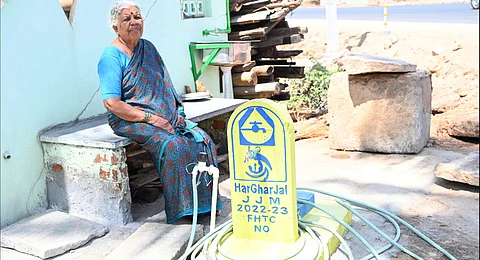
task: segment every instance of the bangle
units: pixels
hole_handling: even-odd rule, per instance
[[[143,123],[148,123],[148,122],[150,119],[152,115],[150,112],[146,111],[144,112],[144,116],[142,120],[140,121]]]

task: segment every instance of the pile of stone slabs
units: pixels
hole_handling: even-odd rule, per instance
[[[1,246],[14,249],[20,252],[33,255],[43,259],[53,257],[64,253],[72,249],[80,247],[96,237],[100,237],[108,232],[108,228],[98,223],[57,211],[46,211],[46,212],[30,217],[5,228],[1,230]]]

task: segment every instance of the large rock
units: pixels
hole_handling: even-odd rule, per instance
[[[456,115],[455,118],[449,119],[449,123],[446,127],[447,131],[450,136],[463,137],[480,138],[479,121],[479,114],[477,110],[475,112],[467,114]]]
[[[421,151],[429,139],[431,112],[431,74],[424,70],[418,70],[410,73],[388,73],[349,75],[345,72],[334,74],[331,80],[328,95],[330,121],[329,136],[330,149],[390,153],[417,153]]]
[[[85,244],[94,238],[102,236],[109,230],[106,227],[97,223],[61,212],[57,211],[48,211],[44,213],[30,217],[1,230],[1,246],[14,249],[23,253],[34,255],[43,259],[52,257],[63,253],[69,250],[77,248]]]
[[[479,151],[471,152],[467,157],[455,160],[449,163],[442,163],[437,165],[435,169],[435,173],[436,177],[442,178],[450,181],[454,181],[464,183],[475,186],[479,186]]]
[[[395,59],[367,55],[355,54],[344,56],[342,61],[343,67],[349,75],[382,72],[391,72],[395,73],[406,72],[414,72],[417,66],[413,64],[408,63],[404,61]]]

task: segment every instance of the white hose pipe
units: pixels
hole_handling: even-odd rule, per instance
[[[187,249],[188,249],[192,246],[194,239],[198,215],[198,200],[197,189],[197,185],[196,181],[198,173],[200,167],[197,165],[193,168],[192,175],[192,183],[193,197],[194,207],[193,212],[192,231],[187,245]]]
[[[214,166],[209,166],[208,172],[213,176],[213,180],[212,197],[211,213],[210,226],[210,233],[211,231],[212,233],[215,228],[216,216],[216,211],[217,197],[218,191],[219,173],[219,169]]]

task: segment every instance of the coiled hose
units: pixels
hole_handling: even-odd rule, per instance
[[[397,242],[401,236],[401,231],[397,221],[402,224],[423,239],[450,259],[457,260],[452,255],[429,238],[402,219],[395,215],[387,211],[360,201],[348,198],[328,192],[313,188],[305,187],[299,187],[296,191],[308,191],[332,197],[334,197],[338,203],[350,211],[374,230],[387,240],[389,244],[376,251],[356,230],[325,208],[318,204],[299,199],[298,203],[309,205],[318,209],[330,216],[346,228],[360,240],[367,248],[372,253],[360,259],[363,260],[374,258],[379,260],[379,255],[383,253],[393,246],[395,246],[415,259],[423,259]],[[183,260],[188,259],[193,260],[198,259],[199,254],[202,253],[205,259],[217,259],[218,255],[227,259],[244,260],[221,249],[220,242],[233,232],[232,219],[228,221],[219,226],[199,240],[195,245],[191,246],[192,235],[187,248],[184,254],[178,259]],[[304,259],[319,259],[319,253],[321,248],[323,251],[324,260],[329,258],[328,246],[315,233],[310,227],[320,227],[327,230],[337,237],[345,249],[348,259],[350,260],[354,259],[350,246],[346,242],[339,233],[323,225],[322,223],[299,219],[299,229],[300,239],[305,240],[307,235],[315,241],[312,248],[307,248],[302,240],[303,245],[298,252],[284,256],[280,259],[290,259],[294,257],[304,250],[308,250],[310,257]],[[383,217],[391,223],[396,228],[396,234],[393,239],[379,229],[373,224],[362,216],[359,212],[350,206],[351,205],[365,209],[373,212]],[[194,234],[196,226],[192,226],[192,234]],[[196,216],[194,216],[194,222],[196,225]]]

